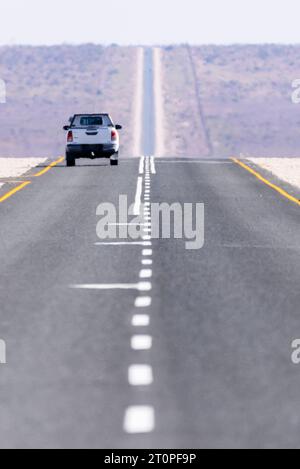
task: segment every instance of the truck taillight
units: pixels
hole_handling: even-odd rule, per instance
[[[71,131],[69,131],[67,137],[67,142],[69,143],[73,142],[73,132]]]
[[[116,130],[112,130],[111,135],[111,139],[112,141],[116,141],[118,136],[118,134]]]

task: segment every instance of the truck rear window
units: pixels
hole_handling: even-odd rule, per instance
[[[89,127],[100,127],[102,126],[106,127],[110,127],[114,126],[109,116],[105,115],[94,116],[88,115],[77,115],[79,116],[75,116],[72,123],[72,127],[84,127],[82,128]]]

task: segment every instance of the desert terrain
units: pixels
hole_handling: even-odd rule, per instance
[[[162,113],[157,113],[164,118],[165,136],[162,156],[223,157],[300,157],[300,105],[293,104],[291,97],[293,91],[292,82],[300,76],[300,46],[205,46],[193,47],[182,45],[161,48],[160,59]],[[122,134],[122,156],[136,156],[136,129],[135,98],[137,90],[138,47],[106,47],[88,44],[79,46],[27,47],[0,47],[0,78],[7,83],[7,103],[0,105],[0,157],[58,157],[64,152],[64,134],[61,129],[70,115],[76,112],[110,112],[115,122],[125,125]]]
[[[300,46],[282,46],[263,45],[259,46],[209,46],[193,47],[185,46],[163,48],[163,74],[168,77],[164,82],[165,109],[167,133],[171,142],[167,152],[169,156],[215,156],[226,157],[230,156],[257,157],[300,157],[300,106],[293,104],[291,97],[293,91],[292,82],[300,76]]]
[[[79,46],[28,47],[0,47],[0,78],[5,81],[7,88],[7,103],[0,105],[0,157],[44,157],[55,158],[64,153],[65,137],[61,127],[67,123],[69,116],[77,112],[109,112],[116,123],[123,124],[122,139],[122,154],[126,155],[132,153],[133,138],[132,113],[133,115],[136,69],[136,48],[119,47],[115,46],[105,47],[90,44]]]

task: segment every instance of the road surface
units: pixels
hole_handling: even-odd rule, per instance
[[[282,197],[230,160],[188,159],[150,159],[122,159],[118,168],[112,168],[105,162],[81,161],[76,168],[66,168],[62,162],[38,178],[33,177],[35,169],[26,177],[30,184],[0,204],[1,241],[0,248],[0,337],[7,342],[7,365],[0,365],[0,447],[5,448],[122,448],[299,447],[300,413],[300,368],[291,363],[291,342],[300,336],[300,294],[299,207]],[[186,251],[185,240],[144,240],[138,245],[127,239],[102,245],[96,233],[98,204],[105,202],[118,204],[119,194],[127,195],[130,203],[139,202],[138,177],[142,179],[142,200],[147,193],[151,202],[205,203],[205,246],[197,251]],[[150,118],[144,139],[146,150],[153,148],[153,122]],[[151,53],[145,64],[151,76]],[[144,123],[148,111],[144,105]],[[0,196],[8,189],[2,186]]]

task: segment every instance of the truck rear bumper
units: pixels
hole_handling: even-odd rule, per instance
[[[76,158],[92,158],[90,159],[99,158],[108,158],[116,153],[119,149],[118,144],[108,144],[88,145],[90,144],[84,145],[79,145],[73,144],[71,145],[67,145],[67,150],[66,148],[67,153],[72,154]]]

